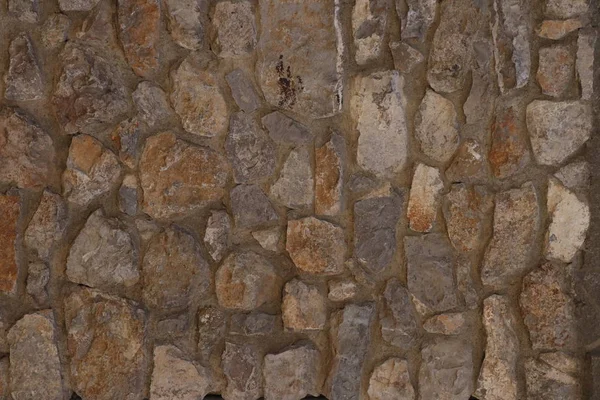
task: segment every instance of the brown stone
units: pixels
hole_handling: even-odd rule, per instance
[[[394,65],[396,69],[405,74],[411,73],[416,68],[425,61],[425,58],[420,51],[403,42],[390,42],[389,45],[392,55],[394,61]]]
[[[282,315],[284,327],[289,330],[296,331],[311,331],[324,329],[327,318],[327,308],[325,295],[321,292],[317,286],[307,284],[297,279],[294,279],[286,284],[284,288],[282,304]]]
[[[159,39],[160,19],[160,2],[157,0],[119,0],[118,5],[118,17],[120,29],[120,38],[128,61],[135,73],[141,76],[147,76],[152,74],[158,70],[159,64],[159,60],[156,47]]]
[[[509,177],[521,171],[530,161],[529,151],[525,136],[526,134],[526,128],[519,117],[517,105],[511,105],[509,106],[498,106],[496,110],[495,119],[492,126],[492,143],[488,157],[493,173],[497,178],[502,179]]]
[[[541,48],[539,52],[539,65],[536,77],[543,93],[555,97],[563,96],[573,85],[575,73],[575,58],[572,50],[568,45],[558,44],[553,46]]]
[[[408,363],[404,360],[397,358],[390,358],[376,367],[371,375],[369,382],[368,394],[370,400],[415,400],[415,392],[410,380],[408,367]]]
[[[297,268],[305,272],[313,274],[331,275],[335,275],[343,272],[346,252],[346,243],[344,237],[344,231],[340,228],[328,222],[311,217],[307,217],[299,220],[292,220],[288,222],[286,249]]]
[[[538,29],[537,33],[540,37],[555,40],[561,39],[573,31],[577,30],[583,26],[583,21],[580,19],[569,19],[565,20],[544,20]]]
[[[45,47],[52,50],[62,45],[67,40],[67,36],[71,23],[70,19],[64,14],[57,13],[48,17],[42,26],[42,42]]]
[[[340,213],[342,208],[342,194],[344,170],[345,152],[346,147],[345,142],[342,136],[335,134],[324,146],[320,147],[315,150],[315,213],[323,215],[336,215]]]
[[[225,313],[219,309],[214,307],[208,307],[199,311],[198,316],[198,350],[203,361],[207,362],[213,354],[215,354],[220,345],[222,345],[225,336],[227,325],[227,317]]]
[[[255,400],[261,398],[263,394],[263,384],[262,379],[263,357],[257,347],[251,344],[245,344],[241,345],[229,342],[226,342],[222,358],[223,371],[226,377],[227,385],[222,394],[224,399],[247,400]]]
[[[239,57],[246,56],[253,51],[256,43],[257,33],[256,19],[255,17],[252,3],[248,1],[234,2],[228,1],[224,1],[216,4],[212,21],[217,33],[215,42],[212,48],[222,57]]]
[[[204,2],[200,3],[198,1],[182,0],[167,0],[163,2],[167,12],[169,33],[175,42],[186,49],[193,50],[198,50],[203,46],[204,41],[206,18],[206,8]]]
[[[184,216],[205,207],[209,202],[221,200],[225,193],[224,187],[229,177],[229,168],[225,158],[207,147],[194,146],[176,138],[173,133],[163,133],[149,138],[146,142],[140,161],[140,181],[144,193],[143,210],[156,219],[163,219]]]
[[[276,354],[268,354],[265,356],[263,373],[265,385],[264,389],[265,393],[265,400],[295,400],[303,398],[308,395],[316,396],[320,395],[321,373],[322,368],[320,352],[311,344],[299,345]]]
[[[44,89],[41,71],[35,56],[35,52],[30,38],[25,34],[21,34],[11,41],[9,49],[10,61],[8,70],[4,80],[6,85],[5,96],[6,100],[19,101],[28,101],[41,99],[44,95]]]
[[[18,270],[16,255],[17,224],[20,213],[20,197],[17,195],[0,195],[0,215],[2,215],[0,222],[0,292],[9,293],[13,293],[16,289]]]
[[[408,214],[409,225],[412,230],[419,232],[428,232],[432,229],[437,218],[440,195],[440,193],[444,187],[440,172],[438,169],[422,164],[418,164],[415,170],[411,187],[408,203]]]
[[[485,181],[487,169],[487,158],[482,145],[477,140],[469,139],[463,142],[459,147],[451,164],[446,171],[446,177],[452,182],[481,183]]]

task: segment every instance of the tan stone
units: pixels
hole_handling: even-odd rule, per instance
[[[415,118],[415,136],[420,146],[421,151],[428,157],[439,163],[445,163],[451,159],[459,144],[458,123],[456,111],[452,102],[444,97],[428,89],[420,105],[419,110]]]
[[[391,6],[391,1],[357,0],[353,7],[352,16],[352,27],[354,39],[355,53],[356,63],[361,65],[379,58],[383,49],[383,40],[386,32]]]
[[[415,392],[410,380],[408,368],[408,363],[404,360],[397,358],[390,358],[376,367],[371,375],[369,382],[368,394],[370,400],[415,400]]]
[[[427,332],[435,334],[452,335],[457,335],[465,332],[468,327],[467,317],[465,313],[448,313],[434,316],[425,321],[423,327]]]
[[[569,19],[565,20],[544,20],[538,29],[537,33],[540,37],[555,40],[561,39],[573,31],[577,30],[583,26],[583,21],[580,19]]]
[[[212,21],[217,31],[217,36],[213,48],[221,57],[238,57],[245,56],[252,52],[256,43],[257,33],[257,29],[253,7],[251,2],[247,1],[236,2],[224,1],[216,4]]]
[[[0,214],[2,218],[0,221],[0,292],[9,293],[13,293],[16,289],[18,270],[16,255],[17,224],[19,218],[21,201],[19,196],[7,194],[8,195],[0,195]]]
[[[409,225],[412,230],[419,232],[428,232],[432,229],[437,217],[440,193],[444,186],[439,170],[435,168],[422,164],[418,164],[415,170],[411,187],[408,203],[408,215]]]
[[[356,296],[358,292],[359,288],[358,284],[352,279],[348,278],[349,279],[333,280],[329,281],[329,289],[328,296],[329,300],[337,302],[341,302],[349,300]]]
[[[297,279],[295,279],[285,284],[282,303],[282,315],[284,327],[289,330],[296,331],[311,331],[324,329],[327,318],[327,309],[325,297],[318,287],[313,285],[307,284]]]
[[[276,354],[269,354],[265,355],[263,373],[265,385],[264,389],[265,395],[265,400],[295,400],[303,398],[308,395],[317,396],[320,394],[319,388],[322,379],[321,374],[322,369],[320,352],[311,344],[299,345]]]
[[[559,97],[564,95],[573,85],[575,73],[575,58],[572,50],[568,45],[559,44],[548,47],[541,48],[539,52],[539,65],[536,77],[543,93],[555,97]]]
[[[24,239],[24,244],[28,250],[35,253],[42,260],[48,261],[51,254],[54,249],[54,245],[66,225],[67,211],[66,205],[60,196],[47,190],[43,193],[39,204],[25,232]]]
[[[326,144],[320,147],[315,150],[315,213],[322,215],[336,215],[340,213],[343,205],[342,193],[344,172],[345,153],[346,147],[344,139],[341,135],[335,134]]]

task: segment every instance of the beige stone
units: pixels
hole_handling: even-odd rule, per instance
[[[408,215],[409,225],[412,230],[419,232],[428,232],[432,229],[435,222],[436,222],[440,197],[440,193],[444,186],[439,170],[424,164],[418,164],[415,170],[411,187],[408,203]]]
[[[284,288],[282,303],[282,315],[284,327],[289,330],[296,331],[312,331],[324,329],[327,318],[327,308],[325,296],[317,286],[307,284],[297,279],[294,279],[286,284]]]
[[[404,360],[397,358],[390,358],[376,367],[371,375],[369,383],[368,394],[370,400],[415,400],[415,392],[410,381],[408,367],[408,363]]]

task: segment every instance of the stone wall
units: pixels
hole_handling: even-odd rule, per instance
[[[198,400],[211,393],[229,400],[295,400],[311,395],[329,399],[412,400],[563,400],[600,399],[600,189],[597,127],[598,96],[593,92],[597,1],[577,0],[0,0],[0,289],[0,400]]]

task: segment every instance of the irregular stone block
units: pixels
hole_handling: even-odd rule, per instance
[[[418,328],[415,310],[407,290],[396,278],[392,278],[387,282],[383,296],[383,304],[379,319],[380,317],[381,332],[383,340],[392,345],[404,349],[409,349],[415,342],[418,338]]]
[[[530,160],[529,149],[526,138],[526,128],[521,122],[519,108],[523,109],[521,104],[511,104],[507,105],[499,105],[496,107],[492,129],[492,142],[488,158],[491,166],[492,171],[495,177],[500,179],[504,179],[514,175],[522,170],[529,164]]]
[[[41,31],[41,36],[42,44],[48,49],[55,49],[67,41],[67,36],[71,23],[70,19],[63,14],[57,13],[48,17],[42,26]]]
[[[295,279],[285,284],[282,303],[282,315],[284,327],[289,330],[296,331],[312,331],[324,329],[328,317],[326,300],[324,295],[317,286],[307,284],[297,279]]]
[[[446,176],[451,182],[482,183],[486,181],[487,157],[481,144],[477,141],[472,139],[467,139],[460,145],[452,162],[446,171]]]
[[[347,278],[348,279],[334,280],[329,280],[329,288],[328,297],[330,301],[339,302],[347,301],[353,298],[357,294],[359,289],[358,285],[353,279]]]
[[[67,214],[67,209],[66,205],[60,196],[47,190],[43,192],[39,205],[27,227],[24,237],[24,242],[25,246],[29,251],[33,252],[42,260],[48,261],[51,254],[54,249],[54,245],[58,235],[62,234],[66,224]]]
[[[271,138],[277,142],[282,143],[298,145],[305,144],[311,142],[313,138],[313,135],[306,126],[298,122],[278,111],[276,111],[262,117],[261,122],[268,131]]]
[[[21,34],[11,41],[9,48],[10,61],[8,70],[5,76],[5,99],[15,101],[28,101],[41,99],[44,95],[44,90],[43,81],[40,68],[35,56],[33,46],[29,37],[25,34]]]
[[[281,241],[283,234],[283,229],[279,227],[275,227],[266,229],[252,232],[252,235],[255,240],[257,240],[261,247],[268,251],[276,252],[279,251],[279,244]]]
[[[217,33],[215,42],[212,48],[223,58],[247,56],[253,51],[256,43],[257,33],[257,29],[253,7],[251,2],[247,1],[238,2],[224,1],[216,4],[212,21]]]
[[[10,0],[8,3],[8,11],[9,15],[13,16],[23,22],[30,23],[36,23],[39,17],[38,12],[39,7],[38,0]]]
[[[215,262],[219,262],[225,254],[229,247],[229,238],[231,231],[231,220],[226,211],[211,211],[211,214],[207,222],[204,238],[204,242],[207,249],[212,258]]]
[[[224,399],[254,400],[262,397],[263,393],[262,371],[263,367],[263,357],[255,346],[251,344],[247,344],[241,345],[229,342],[226,342],[222,358],[223,371],[227,381],[227,385],[222,394]]]
[[[115,145],[120,161],[131,169],[136,169],[139,157],[139,146],[143,133],[144,127],[142,122],[136,118],[131,118],[121,122],[112,133],[111,138],[112,141]]]
[[[588,12],[589,7],[588,0],[546,0],[545,14],[550,17],[563,19],[576,17],[583,14]]]
[[[409,74],[425,61],[425,58],[422,53],[418,50],[403,42],[390,42],[389,45],[393,59],[395,68],[404,74]]]
[[[174,114],[174,113],[170,106],[165,92],[159,87],[148,81],[141,81],[132,95],[139,117],[151,128],[162,125],[166,121],[170,120]]]
[[[581,86],[581,96],[583,100],[590,100],[592,96],[593,92],[594,68],[594,51],[597,35],[594,31],[588,30],[583,30],[579,32],[577,44],[577,56],[576,63],[577,73]]]
[[[224,312],[217,308],[213,307],[208,307],[199,311],[198,316],[198,350],[203,360],[208,361],[212,355],[216,353],[217,348],[219,348],[225,337],[227,325],[227,317]]]
[[[555,97],[561,97],[572,87],[574,78],[575,64],[575,58],[569,46],[561,44],[548,47],[544,47],[539,50],[539,64],[536,78],[544,94]]]
[[[232,189],[230,193],[231,203],[231,207],[236,228],[247,229],[251,229],[259,227],[262,225],[275,223],[279,218],[269,199],[259,186],[255,185],[239,185]]]
[[[127,174],[124,178],[119,191],[119,207],[122,212],[133,217],[137,214],[142,194],[137,177],[132,174]]]
[[[389,358],[375,368],[370,378],[368,391],[369,399],[374,400],[415,400],[415,392],[411,383],[408,370],[408,365],[406,361],[398,358]]]
[[[541,360],[537,360],[532,358],[525,359],[525,371],[527,394],[527,400],[573,400],[580,399],[582,394],[579,380],[571,373],[565,372]]]
[[[418,164],[415,170],[409,196],[407,213],[410,227],[413,231],[422,232],[428,232],[432,229],[437,217],[440,198],[440,193],[444,187],[439,169],[422,164]]]
[[[235,69],[226,75],[226,80],[236,103],[241,110],[249,114],[257,110],[261,105],[261,98],[252,80],[245,72],[240,69]]]
[[[383,40],[386,32],[390,7],[391,7],[390,0],[357,0],[353,7],[352,18],[352,26],[354,41],[356,63],[360,65],[375,60],[381,55]]]
[[[311,155],[308,149],[304,148],[295,148],[288,156],[283,166],[278,180],[271,186],[270,193],[272,197],[282,204],[289,208],[296,208],[312,207],[314,199],[314,187],[313,170],[311,164]]]
[[[308,395],[318,396],[320,392],[321,374],[321,359],[319,351],[310,344],[292,348],[276,354],[269,354],[265,355],[263,372],[264,380],[264,392],[265,400],[294,400],[304,398]]]
[[[328,142],[315,150],[315,213],[322,215],[336,215],[341,212],[343,205],[343,190],[346,155],[346,144],[343,137],[338,134],[334,134]]]
[[[445,163],[451,159],[459,144],[458,123],[456,111],[452,102],[431,90],[427,90],[425,96],[420,105],[419,110],[415,118],[415,136],[420,146],[421,151],[428,157],[439,163]]]
[[[468,326],[466,313],[448,313],[434,316],[427,319],[423,325],[423,328],[429,333],[447,335],[458,335],[463,333],[467,330]]]
[[[0,215],[2,215],[0,222],[0,292],[7,293],[14,293],[16,289],[18,272],[18,267],[16,257],[17,235],[17,225],[21,211],[21,200],[19,196],[10,194],[0,195]]]
[[[583,197],[589,191],[590,185],[590,171],[589,164],[585,161],[576,161],[563,167],[554,175],[560,182],[564,186],[575,193]]]
[[[48,304],[49,299],[47,287],[50,277],[50,271],[48,266],[42,262],[37,262],[35,263],[30,263],[28,267],[26,290],[27,294],[31,297],[37,306],[42,307]]]
[[[408,0],[407,3],[409,9],[405,19],[401,16],[401,21],[405,24],[402,28],[402,39],[417,39],[422,42],[427,36],[430,27],[436,18],[438,8],[437,1],[433,0]],[[400,8],[397,4],[397,11],[399,12]]]
[[[557,40],[561,39],[573,31],[577,30],[583,26],[583,21],[580,19],[569,19],[565,20],[547,20],[543,21],[537,31],[538,36],[549,39],[553,40]]]
[[[120,33],[119,37],[123,46],[126,57],[131,67],[135,73],[141,76],[148,76],[157,72],[159,68],[159,58],[157,49],[160,33],[160,2],[157,0],[118,0],[118,20],[120,29]]]
[[[205,22],[205,1],[200,2],[196,0],[164,0],[168,14],[169,30],[171,36],[177,44],[187,49],[192,50],[200,49],[203,45],[205,30],[204,26]]]

